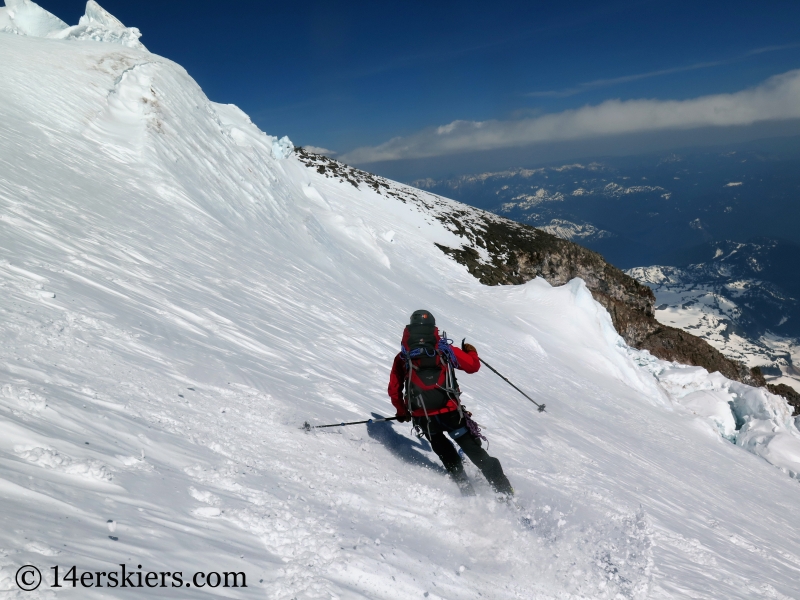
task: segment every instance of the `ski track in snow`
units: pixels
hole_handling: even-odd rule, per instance
[[[0,33],[0,124],[0,538],[0,589],[11,599],[61,596],[44,586],[31,595],[17,591],[13,575],[21,564],[39,565],[49,586],[52,564],[93,571],[143,564],[144,570],[245,571],[249,588],[216,591],[230,598],[796,598],[800,571],[796,479],[723,438],[727,421],[717,410],[734,388],[697,371],[684,371],[626,348],[579,279],[557,289],[540,280],[513,287],[485,288],[432,244],[460,245],[457,237],[415,204],[328,179],[282,153],[281,140],[262,134],[237,108],[212,104],[181,67],[141,49],[75,40],[46,40]],[[461,378],[465,398],[517,490],[517,505],[498,504],[475,469],[468,465],[479,496],[462,499],[425,443],[411,436],[409,426],[387,423],[303,432],[299,426],[391,414],[385,386],[406,316],[421,306],[431,310],[453,338],[467,337],[495,367],[549,406],[543,415],[488,371]],[[119,597],[128,590],[81,590],[81,598]],[[779,432],[790,449],[799,436],[787,421]],[[777,427],[777,409],[748,427]],[[712,396],[693,396],[694,415],[680,400],[705,388]],[[442,210],[457,204],[416,191]],[[176,597],[173,589],[153,589],[147,597]],[[206,597],[207,591],[183,589],[180,597]]]

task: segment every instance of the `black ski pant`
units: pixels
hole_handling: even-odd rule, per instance
[[[457,480],[464,478],[464,471],[463,464],[458,452],[449,439],[445,436],[445,432],[450,433],[469,459],[479,468],[487,480],[497,492],[506,493],[512,493],[513,489],[503,471],[500,461],[490,455],[482,448],[480,440],[464,430],[466,423],[457,410],[429,417],[414,417],[414,422],[429,441],[433,450],[440,458],[446,470]]]

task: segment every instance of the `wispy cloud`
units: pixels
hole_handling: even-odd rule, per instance
[[[800,47],[800,43],[770,46],[754,49],[736,57],[723,60],[700,62],[693,64],[657,70],[612,78],[600,79],[581,83],[575,86],[558,90],[535,91],[526,94],[526,96],[536,98],[562,98],[575,95],[599,88],[613,86],[639,80],[715,67],[740,61],[746,58],[761,54]]]
[[[342,156],[342,160],[356,164],[405,159],[432,157],[466,152],[525,146],[533,144],[664,130],[751,125],[758,122],[800,118],[800,69],[772,77],[759,85],[736,93],[711,95],[687,100],[609,100],[597,105],[530,118],[510,121],[493,120],[480,122],[458,120],[443,126],[427,129],[406,137],[396,137],[378,146],[358,148]]]
[[[683,66],[647,72],[613,78],[595,80],[581,84],[585,88],[589,89],[610,86],[633,81],[677,73],[690,71],[722,65],[722,61],[712,61]]]
[[[790,44],[778,45],[770,46],[754,49],[748,52],[747,55],[748,56],[756,55],[764,53],[783,50],[796,48],[800,47],[800,43],[792,43]]]
[[[557,90],[551,90],[535,92],[531,92],[525,95],[531,97],[548,97],[561,98],[576,95],[594,89],[622,84],[634,81],[671,74],[685,72],[718,66],[724,63],[721,61],[713,61],[647,72],[605,79],[600,79],[582,83],[574,87]]]
[[[336,156],[337,152],[327,149],[323,147],[319,147],[311,145],[305,145],[304,148],[309,152],[316,154],[324,155],[329,157]]]

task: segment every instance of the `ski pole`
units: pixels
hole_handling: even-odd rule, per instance
[[[302,429],[309,431],[314,428],[326,428],[333,427],[354,425],[359,424],[370,424],[380,422],[392,421],[397,419],[396,415],[395,417],[381,418],[364,420],[360,421],[350,422],[344,422],[332,424],[314,426],[310,425],[307,421],[303,423]]]
[[[535,401],[531,398],[495,369],[485,361],[481,358],[479,358],[480,362],[500,377],[512,387],[519,392],[538,407],[538,412],[545,412],[545,404],[540,404]]]

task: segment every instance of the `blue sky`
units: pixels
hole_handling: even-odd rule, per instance
[[[499,138],[518,124],[615,99],[686,100],[721,94],[733,94],[764,83],[771,77],[800,69],[800,3],[795,0],[704,2],[693,1],[541,2],[309,2],[101,0],[101,5],[129,26],[140,27],[146,47],[183,65],[214,101],[238,104],[266,133],[288,136],[297,144],[328,148],[358,163],[370,163],[371,152],[390,161],[424,157],[434,131],[438,141],[450,130],[434,130],[457,121],[500,123]],[[85,4],[82,0],[39,0],[39,4],[71,24],[77,23]],[[463,153],[473,138],[463,137],[434,151],[435,156]],[[398,136],[404,139],[388,147],[385,143]],[[495,139],[488,150],[504,146]]]

